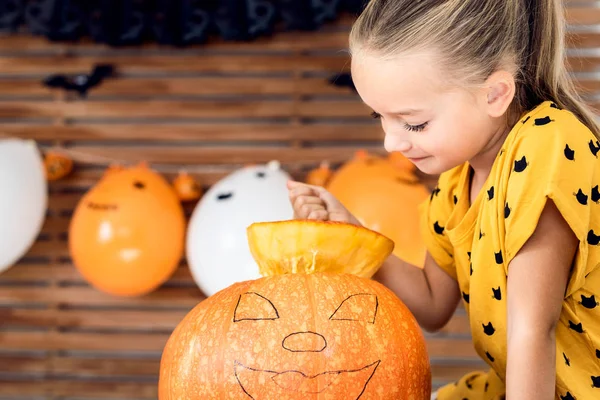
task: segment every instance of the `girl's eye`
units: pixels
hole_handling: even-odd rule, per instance
[[[423,131],[428,124],[426,121],[425,123],[418,125],[414,125],[404,124],[405,129],[409,131],[415,132],[419,132]],[[375,119],[381,119],[381,114],[378,113],[373,111],[370,116]]]
[[[418,132],[420,132],[424,130],[428,123],[427,122],[419,125],[413,125],[405,124],[405,129],[409,131]]]

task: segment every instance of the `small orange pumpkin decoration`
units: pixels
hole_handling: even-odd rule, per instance
[[[57,151],[48,151],[45,155],[44,159],[44,163],[46,175],[47,180],[52,181],[56,181],[66,176],[72,172],[73,168],[73,160],[65,154],[61,152]]]
[[[414,174],[414,165],[398,152],[390,153],[387,158],[371,155],[362,150],[356,153],[354,158],[338,169],[329,181],[326,187],[364,225],[392,239],[395,243],[394,254],[406,261],[420,267],[424,265],[426,250],[419,232],[418,206],[431,195],[429,191]]]
[[[324,187],[327,183],[332,175],[332,171],[330,170],[330,166],[328,162],[324,161],[316,168],[310,171],[307,175],[306,179],[306,183],[313,185],[320,186]]]
[[[181,201],[192,201],[200,199],[202,195],[202,189],[200,185],[196,181],[196,180],[185,171],[180,171],[178,175],[173,182],[173,186],[178,196]]]
[[[75,266],[87,281],[97,289],[113,295],[126,296],[139,296],[153,291],[170,277],[177,267],[183,255],[185,232],[185,218],[182,206],[172,188],[164,178],[149,168],[145,162],[129,169],[111,165],[97,184],[81,199],[76,208],[69,227],[69,249]]]
[[[307,269],[321,272],[280,274],[234,284],[198,304],[175,328],[164,349],[161,359],[158,396],[160,400],[202,400],[207,399],[254,400],[395,400],[399,399],[430,400],[431,376],[429,360],[423,335],[415,319],[403,303],[388,289],[376,281],[346,273],[335,273],[340,264],[339,256],[343,256],[348,271],[355,270],[370,249],[372,258],[367,263],[377,264],[388,256],[394,244],[388,239],[367,229],[348,224],[311,221],[259,222],[248,227],[249,244],[258,264],[272,265],[278,261],[286,266],[278,269],[288,271],[291,265],[313,265]],[[354,257],[346,255],[338,243],[346,243],[359,251]]]

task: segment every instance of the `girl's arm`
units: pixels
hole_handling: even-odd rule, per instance
[[[406,305],[416,318],[421,327],[428,331],[433,332],[443,327],[452,316],[460,299],[460,294],[458,283],[439,266],[428,253],[423,270],[392,255],[388,258],[373,278],[383,284],[395,293]]]
[[[534,233],[510,263],[507,292],[507,358],[506,397],[511,400],[530,399],[555,399],[556,353],[555,329],[559,319],[570,271],[578,245],[578,240],[552,201],[548,200]]]

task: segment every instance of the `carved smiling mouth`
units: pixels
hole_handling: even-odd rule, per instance
[[[330,390],[334,391],[336,386],[341,385],[346,395],[343,399],[356,400],[361,397],[380,363],[379,360],[361,368],[350,370],[327,371],[314,375],[308,375],[300,371],[292,370],[282,372],[252,368],[235,361],[234,371],[236,378],[243,390],[253,400],[269,399],[276,399],[278,395],[291,391],[308,394],[319,394]]]

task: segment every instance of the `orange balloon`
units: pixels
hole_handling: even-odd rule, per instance
[[[414,166],[399,153],[393,153],[385,158],[369,155],[365,150],[359,150],[354,158],[337,170],[328,183],[327,188],[365,226],[390,238],[395,242],[394,254],[403,260],[419,267],[423,267],[426,250],[419,231],[418,205],[430,195],[429,189],[419,182],[413,172]]]
[[[183,255],[185,232],[185,218],[182,206],[174,191],[167,181],[144,164],[129,168],[112,168],[107,171],[95,187],[85,194],[76,207],[69,229],[69,248],[74,264],[86,280],[97,289],[113,295],[126,296],[137,296],[146,294],[156,289],[173,274]]]

